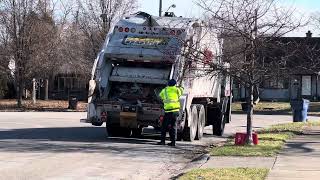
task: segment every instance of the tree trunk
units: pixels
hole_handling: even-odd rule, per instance
[[[22,108],[22,90],[23,92],[22,88],[21,83],[20,81],[17,85],[17,106],[18,108]]]
[[[17,106],[18,108],[22,108],[22,100],[23,88],[22,81],[21,72],[18,68],[18,71],[16,77],[17,84],[16,88],[17,92],[16,99],[17,97]]]
[[[251,85],[250,84],[249,91],[250,98],[248,98],[247,103],[248,103],[247,118],[247,135],[246,144],[251,145],[253,145],[252,128],[253,111],[254,101],[253,92],[254,94],[254,87],[255,86]]]
[[[48,96],[49,92],[48,93],[49,89],[49,80],[47,79],[45,79],[45,98],[43,99],[48,100]]]
[[[34,78],[33,78],[32,83],[33,87],[32,85],[33,88],[32,89],[32,96],[33,104],[36,104],[36,79]]]

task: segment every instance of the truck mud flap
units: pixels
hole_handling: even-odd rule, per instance
[[[127,112],[120,112],[120,126],[123,127],[136,128],[138,127],[137,118],[137,113]]]

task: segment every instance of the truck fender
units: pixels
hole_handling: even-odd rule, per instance
[[[185,94],[181,96],[179,100],[180,102],[180,114],[182,114],[186,108],[187,100],[187,95]]]
[[[179,115],[177,120],[182,124],[179,124],[183,127],[184,127],[186,122],[187,122],[187,119],[183,117],[186,116],[187,116],[186,107],[187,99],[187,95],[182,95],[179,100],[180,102],[180,106]],[[184,119],[186,120],[183,120]]]

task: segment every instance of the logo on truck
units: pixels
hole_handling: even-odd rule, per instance
[[[160,46],[164,46],[168,45],[169,39],[170,38],[160,37],[143,37],[134,36],[130,37],[125,37],[123,43],[124,45],[139,46],[151,46],[155,47]]]

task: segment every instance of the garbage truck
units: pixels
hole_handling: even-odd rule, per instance
[[[91,79],[89,83],[87,118],[80,121],[101,127],[105,122],[107,136],[140,136],[144,128],[149,127],[159,130],[164,116],[163,105],[159,97],[159,93],[167,84],[168,80],[173,79],[177,80],[177,85],[182,87],[184,91],[180,99],[181,108],[177,120],[177,140],[191,141],[200,140],[203,136],[205,126],[212,126],[212,133],[219,136],[223,134],[226,123],[230,122],[232,97],[231,92],[231,78],[220,73],[214,73],[214,69],[210,68],[212,63],[227,67],[220,57],[222,48],[218,33],[209,32],[203,21],[190,18],[176,17],[173,13],[167,12],[160,18],[143,12],[138,13],[125,17],[117,22],[110,31],[107,36],[101,51],[95,61],[93,66]],[[204,69],[210,69],[210,73]]]

